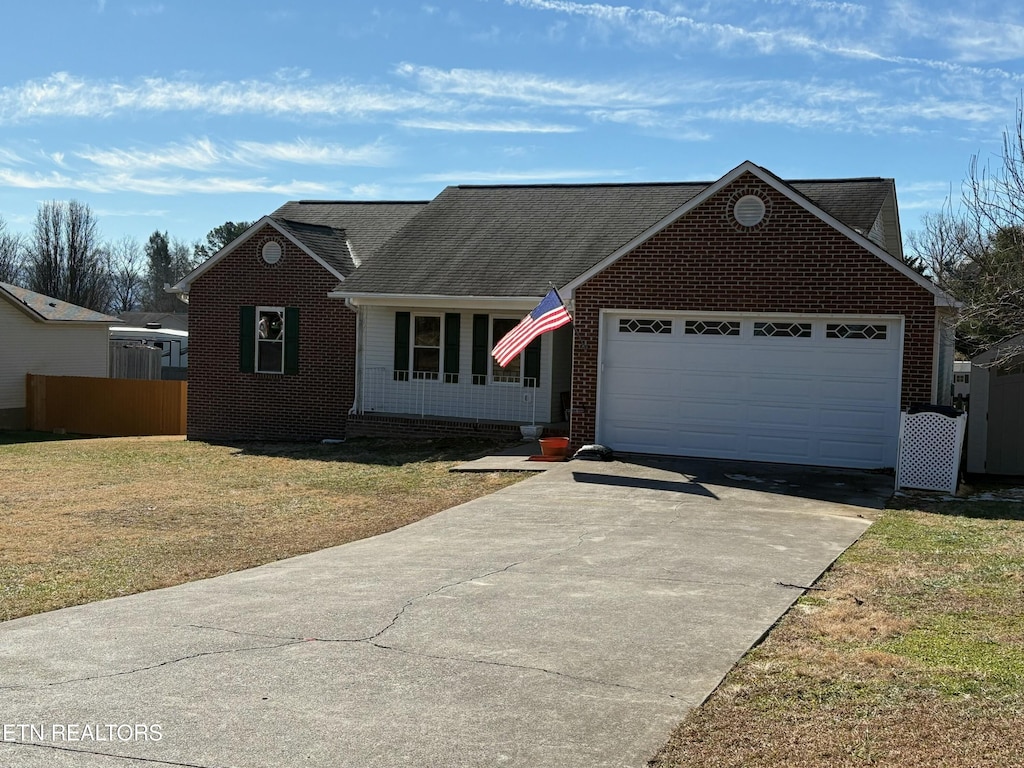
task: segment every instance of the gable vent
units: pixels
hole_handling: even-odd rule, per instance
[[[764,202],[758,195],[745,195],[735,202],[733,211],[736,221],[744,227],[753,227],[760,223],[764,218],[766,211],[766,207]]]
[[[276,264],[280,260],[282,253],[282,249],[280,243],[272,240],[263,245],[261,254],[263,261],[270,265]]]

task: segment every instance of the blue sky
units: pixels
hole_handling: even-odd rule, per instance
[[[130,235],[144,241],[154,229],[191,242],[226,220],[255,220],[290,199],[430,199],[447,184],[714,180],[748,159],[786,178],[895,177],[905,233],[959,190],[972,154],[992,158],[1015,117],[1024,82],[1024,3],[935,0],[836,2],[828,0],[632,0],[623,4],[562,0],[436,0],[393,3],[257,0],[35,0],[4,3],[5,40],[0,71],[0,215],[12,230],[28,232],[40,201],[76,199],[90,204],[107,239]]]

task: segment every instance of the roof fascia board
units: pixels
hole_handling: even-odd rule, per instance
[[[204,262],[170,288],[168,292],[175,293],[188,293],[191,283],[229,255],[246,242],[261,229],[268,225],[274,228],[279,234],[312,258],[340,281],[344,282],[345,277],[274,220],[270,215],[263,217],[252,225],[243,233],[234,240]]]
[[[468,308],[520,310],[528,311],[534,308],[543,297],[538,296],[522,297],[466,296],[401,294],[355,293],[336,290],[328,293],[329,298],[346,299],[352,306],[402,306],[432,308]]]
[[[583,274],[566,284],[563,290],[571,297],[579,286],[604,270],[620,258],[700,205],[744,173],[749,172],[825,223],[839,231],[934,295],[936,306],[958,307],[956,300],[925,277],[917,272],[866,237],[826,212],[777,177],[750,161],[745,161],[672,213],[637,236]],[[895,192],[893,192],[893,202],[895,205]]]

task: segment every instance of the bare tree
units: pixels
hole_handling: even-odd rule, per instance
[[[0,282],[12,284],[19,284],[22,278],[22,264],[24,243],[22,236],[7,231],[7,225],[4,219],[0,217]]]
[[[134,237],[126,236],[107,246],[111,279],[112,299],[111,311],[117,314],[138,309],[142,304],[145,288],[145,259],[141,245]]]
[[[72,200],[45,202],[38,209],[32,233],[27,246],[25,263],[26,283],[29,289],[78,305],[103,312],[109,309],[111,290],[107,255],[100,241],[97,222],[87,204]]]
[[[908,245],[912,257],[922,262],[926,273],[963,304],[956,322],[957,349],[970,357],[992,347],[1001,346],[1002,351],[995,363],[1000,363],[1024,351],[1024,345],[1006,343],[1024,331],[1024,105],[1018,101],[1015,125],[1003,133],[1002,149],[993,160],[984,162],[979,154],[971,158],[967,176],[962,185],[960,202],[955,209],[950,199],[941,212],[924,218],[924,230],[908,235]]]

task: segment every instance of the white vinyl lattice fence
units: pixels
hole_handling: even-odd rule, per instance
[[[905,412],[901,414],[900,438],[896,487],[940,491],[956,493],[964,435],[966,430],[966,413],[953,417],[934,412],[925,411],[912,414]]]

